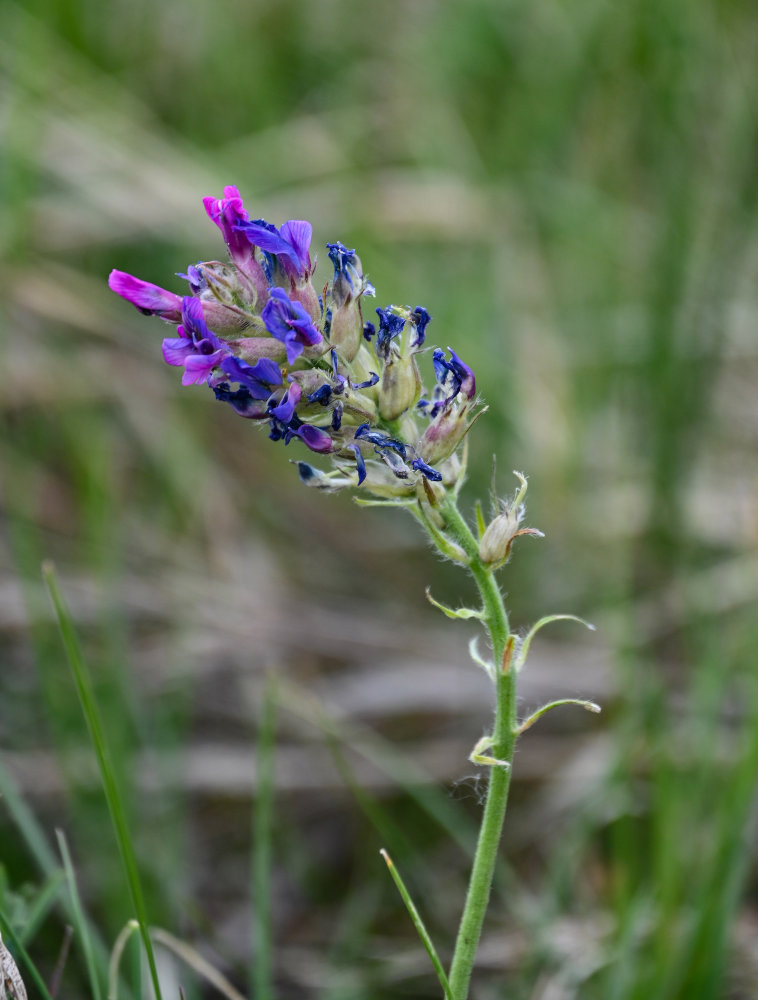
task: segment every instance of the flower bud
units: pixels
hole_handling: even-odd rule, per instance
[[[469,408],[465,406],[460,408],[449,406],[442,409],[426,428],[418,442],[417,451],[424,461],[435,467],[446,460],[454,453],[472,425],[473,421],[468,419]]]
[[[447,360],[444,351],[437,349],[432,353],[437,382],[432,400],[421,400],[418,408],[431,417],[431,421],[421,437],[417,446],[419,454],[426,462],[436,467],[452,455],[474,422],[468,417],[476,405],[476,384],[473,371],[449,348],[451,359]]]
[[[313,321],[320,321],[322,310],[318,295],[310,279],[310,278],[300,281],[290,280],[289,297],[291,301],[300,303],[304,308]]]
[[[357,355],[362,343],[363,322],[359,305],[356,300],[348,299],[345,303],[336,308],[333,313],[329,335],[330,342],[336,348],[347,362],[352,362]]]
[[[519,527],[526,511],[523,502],[527,487],[526,479],[522,474],[514,472],[522,484],[512,501],[499,501],[500,511],[489,524],[480,540],[479,551],[480,560],[488,565],[502,565],[508,560],[513,541],[516,537],[526,534],[543,537],[543,533],[536,529]]]
[[[410,356],[392,358],[385,363],[383,367],[379,392],[379,408],[382,418],[386,420],[394,420],[415,405],[421,393],[421,378],[414,357]]]
[[[202,262],[190,267],[186,275],[180,275],[188,280],[193,294],[202,302],[205,321],[219,334],[223,336],[244,330],[254,318],[254,309],[257,301],[258,293],[243,274],[235,267],[218,261]]]
[[[110,274],[108,281],[110,289],[132,304],[141,312],[146,315],[156,315],[165,321],[175,323],[181,321],[182,309],[182,297],[151,283],[135,277],[125,272],[113,269]]]

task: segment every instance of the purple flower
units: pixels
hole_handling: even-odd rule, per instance
[[[219,228],[228,247],[233,261],[244,270],[251,258],[250,242],[239,231],[239,224],[247,222],[248,216],[238,189],[234,186],[229,185],[224,188],[224,198],[218,199],[208,196],[203,198],[203,204],[209,217]]]
[[[308,395],[308,401],[314,403],[318,403],[323,406],[327,406],[333,393],[333,389],[328,383],[324,383],[314,392]]]
[[[280,229],[260,219],[252,222],[244,221],[238,222],[235,227],[250,244],[279,259],[282,267],[291,280],[308,278],[312,269],[312,265],[309,250],[312,234],[312,227],[309,222],[301,220],[289,220]]]
[[[381,358],[388,359],[391,341],[401,333],[405,325],[405,319],[390,310],[394,307],[390,306],[385,309],[377,308],[376,312],[379,317],[380,325],[376,342],[377,352]]]
[[[372,430],[370,424],[366,423],[359,426],[354,433],[354,438],[368,441],[374,445],[377,452],[392,451],[396,453],[402,458],[406,457],[407,446],[402,442],[389,436],[383,432],[376,430]]]
[[[186,273],[177,272],[177,276],[187,281],[190,286],[190,289],[193,295],[198,296],[208,288],[208,283],[202,269],[202,262],[198,262],[197,266],[193,265],[189,265]]]
[[[262,358],[252,365],[239,358],[230,355],[221,360],[220,367],[228,376],[230,380],[239,384],[247,389],[252,398],[259,400],[266,400],[270,397],[273,386],[282,385],[283,381],[279,366],[269,359]]]
[[[202,304],[198,299],[187,296],[182,301],[182,322],[177,331],[179,336],[175,338],[165,338],[162,345],[163,355],[167,363],[176,366],[183,365],[185,369],[182,379],[182,385],[199,384],[207,379],[211,372],[229,353],[227,346],[212,333],[204,322]]]
[[[420,458],[416,458],[411,463],[412,468],[422,473],[428,480],[439,482],[443,478],[441,474],[426,463]]]
[[[282,288],[275,287],[271,289],[269,300],[263,310],[261,316],[268,331],[285,345],[288,363],[293,364],[306,347],[316,345],[322,341],[322,337],[303,306],[298,302],[292,302]]]
[[[418,306],[411,312],[411,320],[415,327],[416,336],[414,346],[420,348],[423,344],[425,337],[425,331],[427,326],[431,319],[430,315],[424,307]]]
[[[113,269],[108,280],[109,287],[117,294],[133,304],[141,313],[148,315],[156,315],[168,322],[177,322],[181,319],[182,309],[182,298],[158,286],[137,278],[125,272]]]
[[[444,351],[437,349],[433,352],[433,364],[438,384],[446,389],[450,387],[451,393],[445,402],[451,401],[461,391],[469,400],[474,398],[476,391],[475,377],[471,368],[464,363],[455,353],[452,349],[448,347],[451,357],[450,362],[446,359]]]
[[[369,378],[361,382],[356,383],[350,382],[351,389],[359,390],[376,385],[379,381],[379,375],[373,371],[368,373],[369,374]]]
[[[272,417],[269,438],[274,441],[283,440],[287,445],[295,437],[300,438],[307,446],[311,450],[318,453],[329,453],[332,449],[333,443],[331,437],[324,429],[308,424],[302,423],[296,415],[289,424],[285,424]]]
[[[270,410],[273,417],[285,424],[289,425],[295,415],[295,411],[301,397],[301,387],[295,382],[291,382],[287,391],[278,404]]]
[[[216,199],[210,196],[204,198],[203,203],[208,215],[221,231],[235,266],[247,278],[259,302],[265,301],[268,293],[269,282],[259,261],[255,259],[254,250],[249,240],[240,230],[240,225],[248,224],[248,216],[237,187],[229,185],[224,188],[224,198]]]
[[[291,432],[300,437],[310,450],[319,453],[329,453],[332,449],[332,440],[329,434],[323,429],[307,424],[303,424]]]
[[[333,443],[332,439],[325,429],[304,423],[295,412],[301,399],[302,391],[301,386],[295,381],[291,381],[286,393],[278,401],[270,400],[268,406],[268,415],[270,419],[270,438],[275,441],[283,440],[286,446],[294,437],[298,437],[313,451],[322,453],[331,452]]]
[[[329,256],[334,266],[334,275],[332,287],[332,297],[337,307],[364,294],[369,295],[374,295],[375,291],[372,285],[364,277],[360,260],[355,251],[347,249],[341,242],[326,243]]]
[[[217,400],[229,403],[238,415],[250,419],[262,419],[268,416],[267,404],[263,401],[254,399],[249,389],[243,386],[236,390],[231,390],[228,382],[221,382],[212,386]]]
[[[367,473],[366,472],[366,466],[364,458],[358,445],[352,445],[355,454],[356,462],[356,467],[358,474],[358,484],[359,486],[365,481]]]

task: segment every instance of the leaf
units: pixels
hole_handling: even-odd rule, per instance
[[[473,637],[469,643],[469,653],[472,660],[479,666],[484,669],[487,674],[494,680],[495,676],[495,667],[493,661],[487,661],[478,653],[478,642],[477,637]]]
[[[449,618],[467,620],[474,618],[482,620],[484,616],[482,612],[467,608],[453,609],[439,602],[432,596],[428,586],[425,592],[428,600],[431,604],[443,612]]]
[[[527,657],[531,643],[535,635],[545,626],[555,621],[568,620],[577,622],[584,625],[587,628],[592,631],[596,630],[595,626],[581,618],[571,614],[554,614],[543,617],[534,624],[520,644],[518,656],[516,660],[516,672],[520,671]]]
[[[592,701],[571,698],[557,700],[541,707],[520,724],[517,731],[520,734],[528,729],[543,715],[551,709],[564,705],[575,705],[581,707],[590,712],[597,714],[601,713],[601,707]]]

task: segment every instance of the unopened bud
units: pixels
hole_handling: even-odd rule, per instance
[[[209,261],[190,266],[186,274],[180,275],[188,281],[192,294],[202,302],[204,319],[213,330],[223,337],[245,329],[254,318],[254,311],[258,298],[258,292],[242,271],[232,265],[217,261]]]
[[[521,487],[511,501],[500,501],[501,510],[488,525],[481,539],[479,549],[480,560],[488,565],[502,565],[509,557],[513,541],[517,536],[528,534],[543,538],[543,533],[536,529],[519,527],[526,511],[522,500],[526,494],[527,484],[525,476],[515,472],[521,483]]]
[[[357,300],[349,298],[344,303],[334,310],[329,335],[330,342],[336,348],[347,362],[352,362],[358,353],[362,343],[363,321]]]
[[[320,321],[322,311],[318,295],[309,277],[302,281],[290,281],[289,297],[291,301],[299,302],[314,321]]]
[[[452,407],[445,407],[430,423],[422,434],[417,446],[418,453],[426,462],[433,466],[438,466],[452,455],[458,447],[472,425],[473,420],[469,420],[469,412],[467,407],[456,408]]]
[[[379,397],[379,407],[382,418],[386,420],[395,420],[417,403],[421,392],[421,380],[414,357],[411,355],[392,358],[385,363],[382,370]]]

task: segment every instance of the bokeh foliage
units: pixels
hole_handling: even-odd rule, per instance
[[[131,913],[71,681],[39,582],[42,559],[55,558],[87,651],[128,802],[154,920],[200,946],[242,984],[250,956],[248,869],[256,712],[266,671],[282,678],[273,885],[276,996],[434,996],[434,984],[376,853],[387,845],[428,912],[440,947],[453,936],[477,808],[464,757],[488,721],[483,680],[459,656],[452,630],[423,605],[424,584],[455,604],[466,587],[422,550],[409,522],[300,489],[286,452],[196,390],[183,390],[159,356],[160,323],[139,316],[105,288],[111,266],[179,290],[171,274],[221,251],[199,199],[236,182],[254,216],[312,219],[317,245],[336,238],[358,249],[383,305],[391,301],[429,307],[431,341],[452,346],[474,367],[489,410],[472,435],[470,497],[486,494],[494,451],[503,492],[515,467],[531,475],[529,521],[547,532],[545,543],[524,542],[505,572],[516,623],[553,610],[583,613],[602,626],[595,648],[562,631],[539,662],[551,693],[601,697],[604,718],[558,716],[522,745],[501,882],[481,963],[480,996],[670,1000],[752,996],[756,990],[754,814],[758,751],[756,464],[758,113],[755,72],[758,19],[753,4],[736,0],[580,0],[348,3],[96,0],[0,1],[0,209],[2,413],[2,764],[47,832],[64,825],[94,925],[109,944]],[[48,912],[57,862],[35,846],[32,820],[6,791],[0,803],[0,899],[47,976],[61,940],[61,911]],[[448,697],[428,690],[446,664],[455,670]],[[75,945],[68,992],[87,989]],[[346,714],[325,724],[313,693]]]

